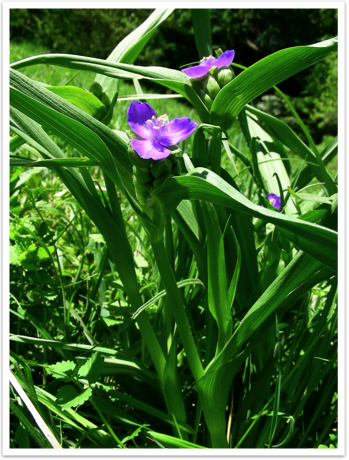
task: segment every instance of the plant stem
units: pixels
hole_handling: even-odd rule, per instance
[[[162,240],[157,241],[152,241],[152,247],[161,277],[169,299],[171,299],[171,307],[180,335],[183,345],[194,379],[196,383],[203,377],[204,373],[197,351],[197,349],[185,310],[181,296],[177,286],[175,278],[166,254],[165,248]]]

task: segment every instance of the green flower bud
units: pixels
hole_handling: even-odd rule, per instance
[[[205,92],[211,97],[209,98],[215,99],[220,90],[220,87],[216,80],[213,76],[209,74],[204,88]]]
[[[138,181],[136,177],[135,177],[133,182],[135,187],[136,195],[141,205],[145,206],[147,205],[147,201],[150,196],[150,195],[152,188],[150,184],[144,184]]]
[[[212,105],[213,101],[208,94],[207,94],[202,90],[200,93],[201,98],[208,109],[210,109]]]
[[[111,101],[108,95],[104,92],[103,92],[100,97],[101,102],[107,107],[105,108],[109,108],[111,104]]]
[[[150,170],[151,174],[157,179],[164,175],[168,175],[171,172],[172,168],[172,162],[166,158],[165,159],[156,161]]]
[[[227,67],[223,67],[219,69],[216,76],[219,86],[222,88],[232,81],[235,76],[234,72],[230,69]]]
[[[152,181],[152,177],[148,169],[138,168],[140,167],[134,167],[135,176],[140,183],[145,184],[151,185]]]
[[[100,120],[103,124],[107,126],[110,122],[112,120],[113,114],[113,110],[111,110],[107,112],[106,116],[102,119]]]
[[[152,159],[144,159],[139,156],[133,149],[131,146],[131,144],[129,144],[128,151],[128,155],[131,162],[131,163],[137,167],[142,168],[146,168],[150,166],[153,161]]]
[[[103,89],[101,85],[97,82],[96,81],[92,83],[89,89],[89,91],[93,93],[96,97],[100,98],[101,94],[102,96]]]
[[[175,164],[178,160],[176,156],[177,155],[171,154],[166,158],[172,162],[172,164]]]
[[[177,161],[177,162],[173,164],[172,170],[172,174],[176,176],[180,175],[181,171],[181,166],[179,161]]]

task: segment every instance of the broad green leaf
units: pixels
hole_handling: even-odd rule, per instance
[[[233,124],[235,118],[245,105],[272,87],[300,71],[314,64],[325,57],[329,54],[337,51],[338,38],[334,38],[308,46],[300,46],[281,50],[266,57],[251,66],[242,72],[231,82],[220,91],[214,101],[210,111],[210,122],[221,127],[226,130]]]
[[[61,406],[63,410],[80,405],[84,404],[84,402],[88,400],[92,394],[92,389],[90,388],[86,389],[84,392],[79,394],[76,390],[72,385],[66,385],[59,388],[56,396],[57,398],[56,400],[57,404]]]
[[[20,266],[21,264],[21,262],[20,257],[23,251],[22,250],[18,244],[14,244],[16,245],[11,245],[9,249],[9,260],[11,265],[15,265]]]
[[[65,382],[70,381],[70,377],[72,376],[72,373],[76,366],[76,363],[73,361],[61,361],[63,362],[58,362],[55,364],[50,365],[46,367],[46,371],[54,377],[59,379],[63,379]]]
[[[98,98],[92,93],[77,87],[71,86],[48,86],[47,89],[53,92],[64,99],[70,102],[90,115],[98,120],[100,120],[104,117],[107,112],[106,108]]]
[[[85,378],[91,384],[97,382],[100,378],[103,370],[104,364],[104,357],[98,352],[96,352],[88,359],[84,365],[80,367],[78,371],[78,375]]]

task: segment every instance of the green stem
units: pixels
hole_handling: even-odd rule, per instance
[[[114,432],[106,419],[103,414],[94,400],[92,396],[90,397],[90,401],[94,408],[97,412],[109,432],[114,440],[115,440],[119,447],[124,448],[126,448],[121,442],[118,438]]]
[[[137,322],[140,328],[142,336],[149,351],[161,384],[163,380],[163,375],[166,363],[165,358],[157,337],[151,325],[146,312],[142,312],[137,318]],[[124,267],[122,271],[119,268],[119,273],[134,311],[135,311],[143,304],[141,296],[139,292],[139,286],[136,275],[134,270],[133,259],[128,261],[129,268],[126,273],[126,265],[124,260]],[[132,258],[132,253],[127,236],[122,214],[119,200],[117,196],[114,183],[105,174],[105,182],[113,217],[120,230],[120,236],[122,236],[124,246],[129,248],[127,256]],[[120,267],[120,261],[117,254],[113,251],[113,248],[109,247],[112,256],[117,268]]]
[[[152,246],[156,262],[165,288],[169,299],[171,299],[172,312],[174,316],[180,335],[183,345],[194,379],[196,383],[203,377],[204,373],[197,351],[197,347],[195,343],[188,319],[185,310],[181,296],[177,286],[175,278],[166,254],[165,248],[162,240],[157,241],[152,241]]]

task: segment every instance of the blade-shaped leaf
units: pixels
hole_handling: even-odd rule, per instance
[[[246,104],[250,102],[258,96],[277,84],[295,74],[319,61],[331,53],[337,51],[338,38],[333,38],[322,42],[307,46],[301,46],[284,49],[270,55],[254,64],[242,72],[231,82],[220,91],[214,101],[210,113],[210,122],[221,127],[226,130],[231,126],[235,118]]]
[[[337,232],[330,229],[264,208],[253,203],[232,187],[220,177],[205,168],[196,168],[185,176],[168,179],[159,189],[153,192],[160,202],[164,212],[172,212],[182,199],[203,200],[222,205],[274,224],[288,238],[298,247],[322,263],[337,271]]]
[[[80,56],[70,55],[52,54],[50,55],[42,55],[29,58],[11,64],[11,70],[38,64],[48,64],[88,71],[104,75],[115,78],[124,79],[145,78],[156,82],[179,93],[193,104],[203,122],[207,122],[209,115],[208,110],[194,89],[191,82],[190,78],[182,72],[166,68],[156,67],[144,67],[119,63],[112,63],[98,59]]]

